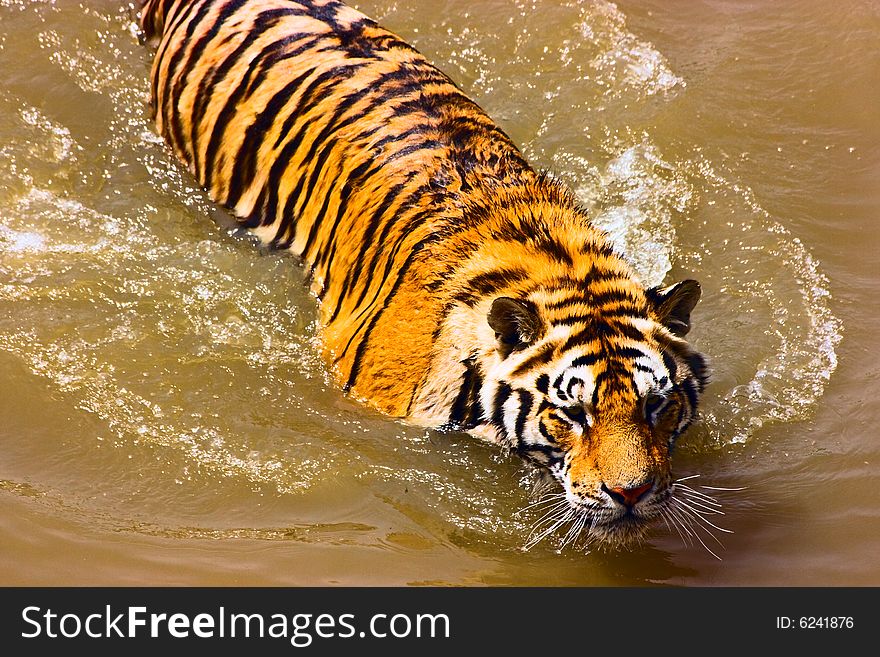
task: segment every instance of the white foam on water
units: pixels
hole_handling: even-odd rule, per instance
[[[665,93],[676,87],[685,87],[687,82],[672,71],[663,55],[648,42],[640,39],[626,28],[626,17],[615,4],[608,2],[594,2],[583,9],[583,21],[578,27],[583,38],[601,45],[601,50],[590,63],[596,77],[597,84],[603,87],[605,96],[642,98]]]
[[[40,233],[32,231],[16,231],[4,226],[0,225],[0,251],[17,252],[38,252],[45,249],[46,240]]]
[[[831,293],[828,279],[807,247],[758,203],[751,189],[723,178],[706,160],[699,160],[693,167],[711,186],[733,193],[753,214],[742,228],[753,234],[764,234],[768,237],[763,257],[776,268],[772,276],[756,281],[755,301],[770,302],[773,328],[767,328],[778,341],[774,352],[757,363],[752,380],[734,387],[723,395],[719,407],[704,414],[703,422],[721,443],[739,443],[745,441],[767,422],[787,422],[807,418],[823,395],[826,386],[837,366],[836,347],[842,338],[843,324],[830,309]],[[798,291],[800,299],[782,299],[777,292],[780,275],[785,275]],[[794,308],[788,308],[794,302],[798,302]]]
[[[48,118],[37,109],[30,106],[20,108],[20,118],[25,125],[36,129],[42,134],[45,147],[40,155],[52,162],[59,163],[75,158],[75,152],[83,150],[72,138],[69,129]]]
[[[661,158],[656,147],[649,142],[645,141],[625,149],[610,160],[598,175],[591,176],[588,182],[577,187],[575,192],[580,201],[595,211],[594,224],[607,233],[613,245],[631,263],[643,284],[649,287],[661,284],[672,267],[675,249],[675,229],[674,214],[686,211],[693,197],[693,189],[675,169]]]
[[[297,311],[262,298],[260,291],[247,289],[248,283],[212,271],[234,249],[234,245],[211,242],[170,246],[147,234],[119,228],[125,220],[96,211],[79,201],[34,188],[10,207],[0,208],[0,301],[11,311],[0,325],[0,350],[16,355],[35,375],[48,379],[80,409],[100,418],[120,446],[144,444],[173,450],[204,471],[215,473],[218,480],[232,476],[285,493],[307,490],[333,462],[304,459],[293,467],[276,455],[244,449],[239,435],[227,440],[222,425],[190,413],[180,395],[172,395],[167,407],[126,387],[119,377],[131,350],[149,333],[191,340],[197,352],[180,356],[180,361],[219,357],[228,352],[255,368],[288,368],[293,371],[320,371],[317,355],[309,345],[310,335],[290,338],[284,328],[296,321]],[[52,322],[40,318],[82,314],[83,303],[93,307],[81,329],[59,333]],[[141,315],[131,301],[148,307],[151,300],[177,299],[162,313]],[[73,266],[80,272],[75,287],[56,280]]]
[[[77,399],[76,407],[102,419],[111,433],[115,434],[119,445],[144,443],[183,452],[192,463],[213,472],[219,477],[237,476],[255,484],[268,484],[282,493],[299,491],[307,486],[306,479],[290,480],[284,475],[288,467],[277,459],[254,458],[243,458],[227,448],[224,438],[215,427],[195,425],[183,429],[179,424],[161,421],[167,416],[161,406],[119,385],[113,374],[113,365],[88,355],[95,345],[74,341],[70,344],[41,342],[33,331],[13,333],[0,333],[0,349],[17,356],[30,367],[34,374],[47,378],[55,384],[59,391],[73,395]]]

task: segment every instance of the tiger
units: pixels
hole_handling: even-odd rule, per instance
[[[143,38],[155,48],[150,79],[150,105],[158,132],[211,198],[268,247],[293,252],[304,267],[306,284],[318,301],[320,349],[334,380],[345,393],[385,414],[416,426],[467,432],[523,457],[554,483],[567,520],[592,544],[615,549],[639,543],[657,519],[683,522],[673,503],[680,486],[672,477],[671,456],[676,440],[693,422],[709,375],[707,358],[685,341],[702,287],[693,279],[648,289],[567,187],[548,173],[533,169],[513,141],[465,92],[407,42],[339,0],[145,0],[139,22]]]

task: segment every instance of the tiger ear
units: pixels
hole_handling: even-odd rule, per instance
[[[487,316],[490,327],[494,330],[500,352],[504,358],[512,351],[526,347],[539,338],[543,330],[543,325],[535,307],[531,302],[507,297],[499,297],[494,300]]]
[[[687,280],[662,288],[656,287],[646,290],[646,294],[649,304],[658,320],[670,330],[675,336],[684,337],[690,330],[690,315],[701,296],[701,285],[695,280]]]

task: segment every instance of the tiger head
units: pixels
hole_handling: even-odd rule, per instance
[[[641,539],[650,523],[665,514],[673,493],[671,454],[676,439],[695,418],[698,400],[708,379],[705,359],[683,339],[690,329],[690,315],[702,292],[697,281],[689,280],[666,287],[645,290],[634,284],[593,290],[539,291],[523,299],[500,297],[491,302],[487,321],[495,336],[495,357],[486,373],[481,399],[485,415],[503,442],[520,454],[544,466],[563,487],[553,520],[571,523],[571,531],[608,546],[625,546]]]

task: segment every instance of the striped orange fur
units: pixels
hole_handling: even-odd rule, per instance
[[[152,73],[152,103],[158,130],[211,196],[265,242],[300,255],[320,304],[321,337],[326,359],[342,388],[384,412],[421,425],[462,429],[507,446],[544,467],[560,482],[573,516],[590,536],[614,545],[638,538],[652,519],[661,516],[672,493],[670,450],[676,437],[692,422],[707,377],[704,359],[683,340],[701,290],[694,280],[646,291],[566,188],[533,170],[507,135],[444,74],[404,41],[337,0],[147,0],[140,21],[146,36],[158,42]]]

